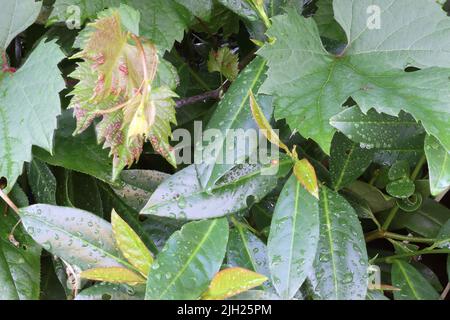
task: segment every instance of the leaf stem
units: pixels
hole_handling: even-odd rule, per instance
[[[203,93],[195,96],[183,98],[176,101],[176,108],[180,108],[185,106],[190,105],[201,102],[205,102],[207,100],[219,100],[222,94],[222,88],[219,88],[214,90]]]

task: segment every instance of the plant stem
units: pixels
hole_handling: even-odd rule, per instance
[[[419,243],[430,243],[432,244],[436,242],[436,239],[417,237],[412,237],[399,234],[381,230],[377,230],[367,234],[365,238],[366,242],[369,242],[377,239],[386,238],[397,240],[414,242]]]
[[[434,250],[425,249],[417,251],[394,255],[388,257],[380,258],[374,260],[374,263],[381,263],[383,262],[388,263],[392,263],[392,260],[422,255],[425,254],[448,254],[450,253],[450,249],[438,249]]]
[[[222,94],[222,88],[218,88],[218,89],[210,91],[194,96],[181,99],[177,100],[176,103],[176,108],[180,108],[186,106],[186,105],[190,105],[201,102],[205,102],[207,100],[219,100]]]
[[[2,189],[0,189],[0,196],[5,202],[15,213],[19,215],[19,210],[18,208],[8,196],[4,193]]]

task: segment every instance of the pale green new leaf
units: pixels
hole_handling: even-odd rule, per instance
[[[224,258],[228,239],[228,221],[224,218],[218,219],[198,221],[187,224],[179,231],[175,232],[170,238],[161,252],[160,252],[152,266],[148,276],[146,293],[145,298],[149,300],[191,300],[198,299],[207,288],[214,275],[218,272]]]
[[[0,175],[8,179],[8,191],[13,186],[17,178],[22,172],[24,161],[31,161],[31,151],[32,145],[40,146],[48,151],[52,151],[53,139],[53,134],[57,124],[57,117],[60,113],[60,98],[58,93],[64,88],[64,83],[57,65],[65,57],[55,42],[41,42],[34,50],[26,62],[16,73],[6,76],[0,84]]]
[[[1,5],[0,20],[0,53],[7,48],[10,42],[19,34],[35,22],[40,12],[42,5],[41,1],[37,2],[34,0],[9,0],[5,1],[2,1]]]

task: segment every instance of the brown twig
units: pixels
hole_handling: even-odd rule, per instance
[[[222,88],[218,88],[218,89],[206,92],[195,96],[183,98],[176,101],[176,108],[180,108],[185,106],[190,105],[201,102],[205,102],[209,100],[219,100],[221,97],[223,90]]]

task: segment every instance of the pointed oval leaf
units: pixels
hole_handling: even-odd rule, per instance
[[[202,297],[205,300],[222,300],[231,297],[259,286],[268,280],[267,277],[249,270],[241,268],[230,268],[221,271],[215,275],[208,289]]]
[[[101,267],[120,267],[127,266],[132,268],[120,255],[115,245],[112,229],[111,225],[106,221],[91,213],[79,209],[60,207],[48,205],[35,205],[21,209],[20,214],[22,221],[27,231],[33,238],[37,242],[45,249],[55,255],[63,259],[68,263],[76,266],[83,270]]]
[[[150,252],[142,241],[133,229],[113,210],[111,217],[112,228],[117,246],[125,257],[142,275],[147,276],[151,265],[153,262],[153,258]]]
[[[43,162],[37,159],[33,159],[26,167],[27,171],[27,176],[29,184],[33,192],[33,195],[38,203],[44,203],[49,204],[56,205],[56,179],[49,167]]]
[[[247,207],[247,197],[254,196],[256,203],[277,186],[278,177],[285,176],[292,166],[292,160],[284,157],[271,164],[265,166],[259,165],[242,165],[235,168],[225,175],[215,186],[208,190],[202,189],[197,174],[195,165],[189,166],[173,175],[164,181],[152,195],[146,206],[142,209],[141,214],[149,214],[164,217],[192,220],[219,217],[239,211]]]
[[[115,284],[103,282],[94,285],[88,288],[81,291],[75,298],[75,300],[143,300],[144,296],[145,286],[131,286],[123,284]]]
[[[368,261],[364,237],[360,223],[356,214],[353,209],[341,195],[325,187],[321,187],[320,192],[320,239],[314,263],[314,271],[309,278],[316,294],[322,299],[353,300],[365,299],[368,285],[367,278],[367,273]]]
[[[203,292],[207,289],[211,280],[219,270],[224,258],[228,239],[228,223],[225,218],[191,222],[183,226],[181,230],[174,233],[167,242],[164,248],[159,254],[152,266],[148,276],[146,292],[145,298],[149,300],[191,300],[199,298]]]
[[[394,291],[394,300],[435,300],[439,299],[439,294],[423,276],[421,273],[408,263],[402,260],[394,260],[391,273],[392,281],[393,286],[400,289],[400,291]]]
[[[99,268],[89,269],[81,272],[80,277],[85,279],[113,283],[122,283],[127,284],[134,285],[147,282],[142,276],[141,276],[130,270],[126,268],[120,267],[108,267],[104,268]]]
[[[312,270],[319,239],[319,207],[318,200],[308,192],[296,178],[293,174],[285,185],[277,202],[272,220],[268,242],[268,252],[270,267],[272,281],[279,295],[284,299],[289,299],[293,297]]]

